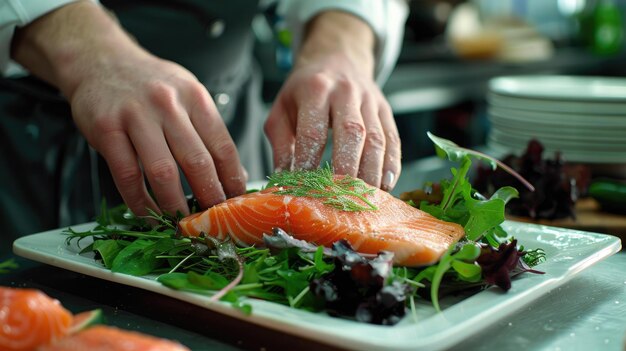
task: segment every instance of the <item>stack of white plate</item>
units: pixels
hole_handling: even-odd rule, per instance
[[[496,153],[501,155],[512,153],[519,155],[525,150],[528,143],[532,138],[539,140],[545,147],[546,156],[550,157],[558,150],[568,162],[594,163],[626,163],[626,79],[619,78],[562,76],[510,76],[494,78],[490,81],[488,97],[489,108],[488,113],[491,124],[491,128],[488,138],[488,147]]]

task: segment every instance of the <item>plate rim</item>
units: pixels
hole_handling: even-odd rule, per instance
[[[548,112],[565,113],[575,115],[581,115],[598,114],[610,116],[617,115],[623,116],[626,105],[626,102],[608,102],[571,100],[563,101],[548,99],[536,99],[519,96],[513,96],[498,94],[488,90],[486,97],[487,102],[492,106],[496,106],[506,108],[513,108],[521,110],[536,112]]]
[[[513,97],[520,97],[545,101],[585,101],[617,103],[626,103],[626,78],[616,77],[590,76],[562,75],[505,75],[490,79],[488,86],[489,91],[498,94]],[[611,86],[617,86],[625,94],[607,95],[602,95],[594,94],[590,83],[605,83],[604,88]],[[575,94],[571,92],[567,94],[559,93],[557,88],[561,86],[575,83],[578,90]],[[554,84],[551,89],[533,89],[527,85],[534,81],[539,81],[539,86],[544,86],[547,84]],[[606,84],[608,81],[615,84]]]

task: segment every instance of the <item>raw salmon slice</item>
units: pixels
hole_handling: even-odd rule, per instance
[[[72,314],[63,307],[58,300],[51,298],[42,292],[34,289],[23,289],[4,287],[0,287],[0,350],[9,350],[13,351],[24,350],[34,350],[37,346],[49,343],[61,338],[68,333],[72,323]]]
[[[421,266],[436,263],[449,246],[464,236],[464,230],[460,225],[439,220],[429,214],[413,207],[385,192],[377,189],[367,196],[368,201],[376,205],[379,210],[360,211],[356,212],[339,210],[325,204],[318,198],[275,194],[278,188],[274,187],[258,192],[252,193],[229,199],[203,212],[190,215],[178,222],[182,233],[188,236],[199,236],[201,232],[222,240],[229,236],[239,245],[261,245],[263,234],[271,235],[273,227],[281,228],[296,238],[328,247],[338,240],[346,239],[357,252],[376,254],[384,250],[394,252],[394,264],[409,266]]]
[[[189,351],[189,349],[182,345],[172,341],[143,334],[137,332],[127,331],[113,327],[103,326],[94,326],[49,345],[39,348],[38,351]]]

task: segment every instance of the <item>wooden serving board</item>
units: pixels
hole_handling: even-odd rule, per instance
[[[569,218],[554,220],[533,220],[526,217],[508,216],[508,219],[517,221],[540,224],[586,231],[605,233],[620,237],[623,241],[626,240],[626,215],[616,214],[602,211],[599,204],[592,198],[579,199],[576,203],[576,219]]]

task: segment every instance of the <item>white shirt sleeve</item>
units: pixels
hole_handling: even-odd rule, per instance
[[[283,16],[287,27],[292,33],[292,50],[296,53],[301,43],[304,29],[307,22],[320,12],[328,10],[342,10],[359,17],[370,25],[376,37],[376,68],[375,72],[377,84],[381,85],[387,80],[394,66],[400,51],[404,30],[404,25],[409,11],[405,0],[283,0],[279,2],[278,13]]]
[[[60,7],[77,0],[0,0],[0,75],[7,76],[24,75],[26,72],[22,67],[10,59],[11,42],[16,28],[24,26],[41,16]]]

